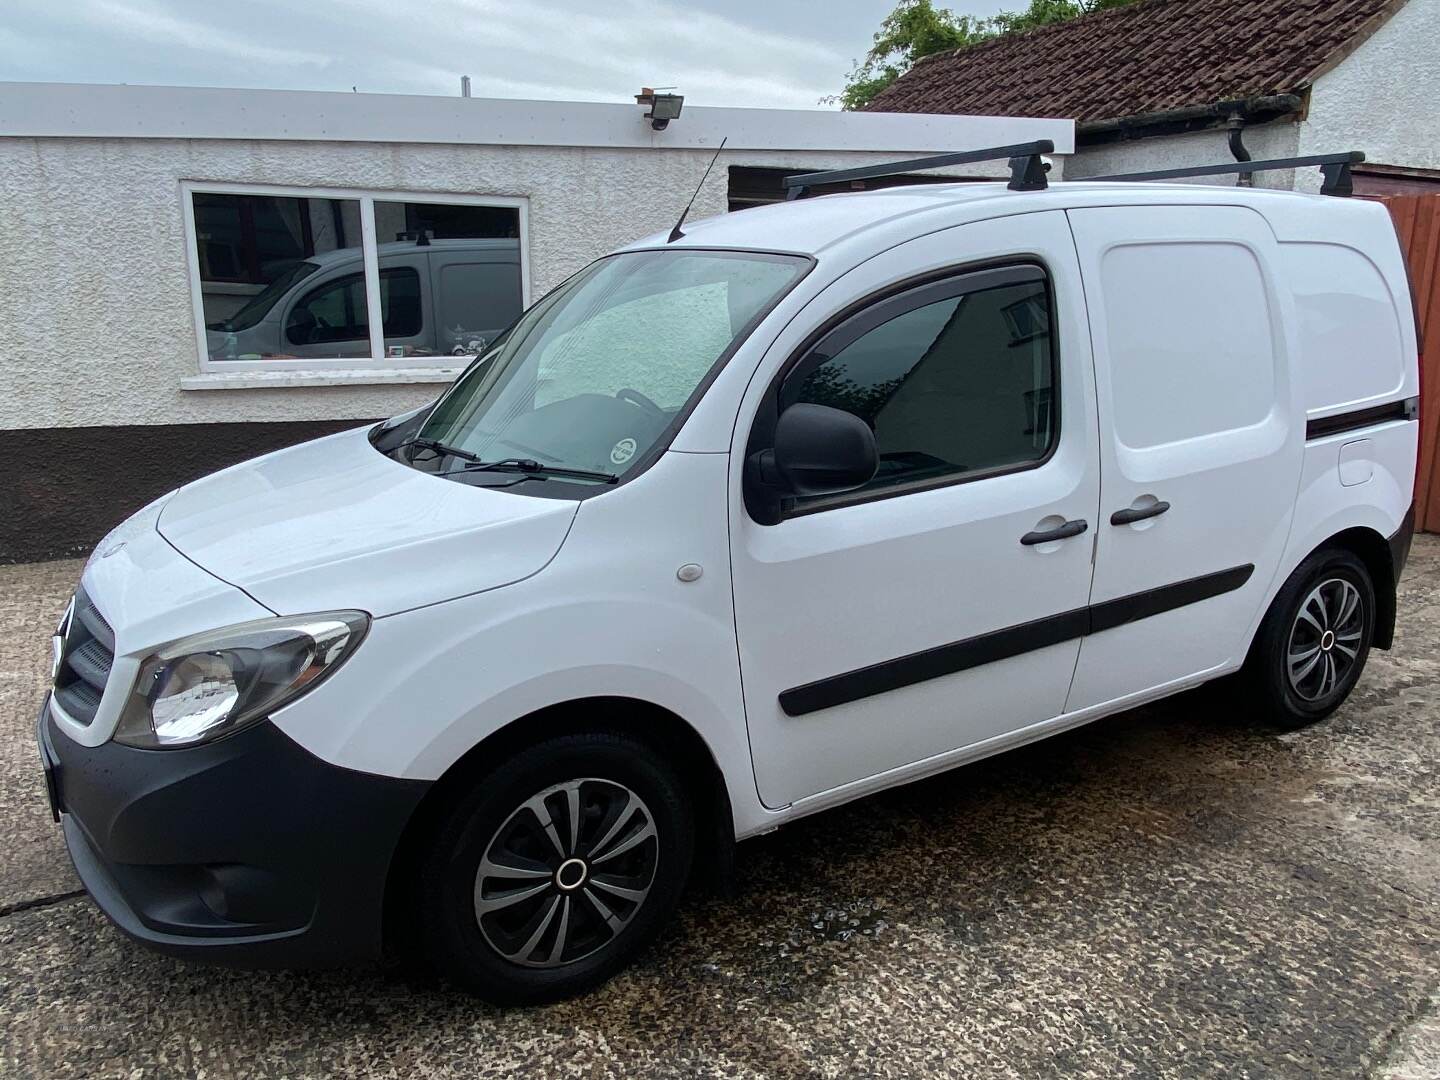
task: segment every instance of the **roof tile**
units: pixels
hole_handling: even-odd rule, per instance
[[[1296,92],[1304,88],[1306,80],[1398,6],[1395,0],[1140,0],[1134,4],[1091,14],[1063,23],[923,58],[867,106],[869,111],[1069,117],[1085,123],[1248,97]]]

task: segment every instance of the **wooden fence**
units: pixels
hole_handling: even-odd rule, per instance
[[[1422,424],[1415,494],[1417,528],[1440,533],[1440,463],[1437,459],[1437,443],[1440,439],[1440,194],[1385,196],[1377,199],[1389,208],[1408,264],[1420,333],[1421,392],[1420,417]]]

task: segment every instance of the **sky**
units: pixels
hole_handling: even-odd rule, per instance
[[[461,75],[470,74],[474,96],[627,102],[641,86],[676,86],[690,104],[809,108],[840,89],[855,60],[863,55],[894,0],[618,0],[588,3],[579,0],[277,0],[0,0],[0,80],[183,85],[457,95]],[[1023,0],[940,0],[957,12],[992,14],[1003,7],[1023,6]]]

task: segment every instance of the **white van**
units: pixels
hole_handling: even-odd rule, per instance
[[[1346,700],[1372,648],[1391,646],[1397,579],[1409,548],[1417,441],[1417,344],[1402,256],[1385,209],[1363,201],[1226,187],[1074,182],[1021,191],[998,184],[931,185],[807,199],[720,217],[644,240],[589,265],[530,309],[427,409],[268,455],[182,487],[134,515],[97,547],[55,638],[54,683],[38,724],[55,809],[83,884],[125,933],[169,953],[285,967],[362,960],[410,946],[454,979],[496,1002],[543,1001],[596,985],[656,936],[690,879],[724,877],[734,842],[826,808],[1241,671],[1247,693],[1287,728],[1323,718]]]
[[[423,232],[416,241],[388,242],[377,246],[381,316],[386,349],[403,356],[474,355],[519,315],[522,309],[518,239],[432,239]],[[236,312],[206,325],[208,354],[215,360],[335,357],[369,351],[369,327],[361,250],[353,247],[318,254],[291,263]]]

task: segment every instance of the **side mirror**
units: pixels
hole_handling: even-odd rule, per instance
[[[751,457],[749,464],[755,481],[781,496],[814,496],[840,493],[861,487],[872,479],[878,469],[879,457],[874,435],[866,423],[851,413],[820,404],[798,403],[781,412],[776,425],[773,449],[760,451]]]
[[[308,307],[298,306],[289,314],[286,329],[286,336],[291,342],[299,344],[307,344],[314,343],[316,331],[318,327],[318,320],[312,311]]]

